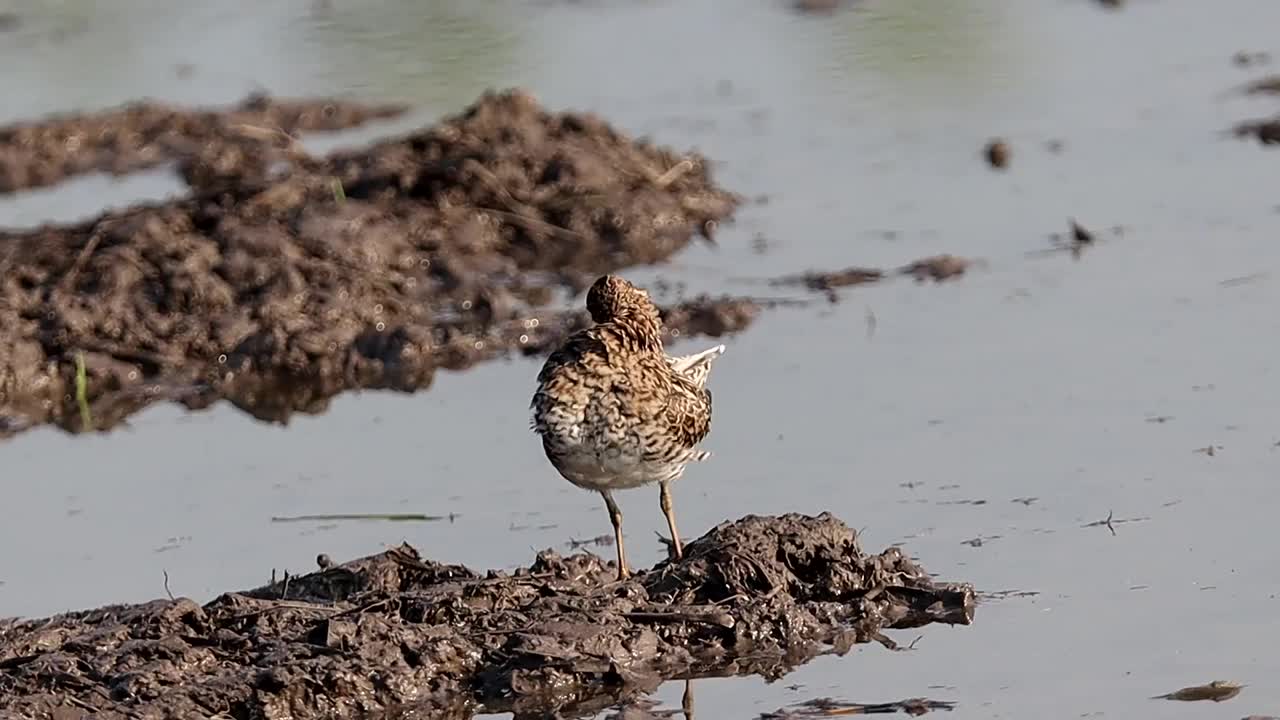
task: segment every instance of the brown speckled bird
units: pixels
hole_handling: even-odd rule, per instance
[[[688,463],[706,460],[711,454],[696,447],[709,432],[712,412],[711,393],[705,386],[713,360],[725,351],[723,344],[694,355],[670,358],[663,350],[659,312],[646,292],[620,277],[609,275],[599,278],[588,291],[586,305],[595,325],[571,335],[544,363],[532,401],[533,429],[540,436],[548,459],[564,478],[576,486],[602,494],[615,532],[620,580],[630,576],[624,549],[620,512],[611,491],[659,483],[661,503],[670,531],[676,558],[684,556],[675,521],[670,490],[671,483],[682,476]]]

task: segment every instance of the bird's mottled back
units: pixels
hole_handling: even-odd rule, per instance
[[[630,477],[613,480],[629,487],[680,475],[684,464],[706,456],[695,449],[710,430],[711,396],[704,386],[709,360],[691,368],[688,375],[678,372],[662,347],[660,314],[646,292],[620,277],[607,275],[594,282],[587,296],[587,308],[596,324],[571,336],[543,365],[532,402],[534,430],[541,435],[549,458],[563,474],[567,465],[586,465],[587,456],[610,457],[624,463],[634,463]]]
[[[562,476],[576,486],[597,491],[603,496],[615,530],[620,579],[629,575],[622,542],[621,513],[612,496],[612,491],[659,482],[662,507],[668,521],[675,555],[681,558],[682,546],[676,527],[670,487],[690,462],[701,461],[710,455],[696,447],[709,432],[711,419],[711,395],[705,386],[712,362],[724,349],[723,345],[694,355],[672,358],[663,349],[660,314],[646,292],[622,278],[608,274],[598,279],[588,291],[586,305],[595,324],[570,336],[563,345],[549,356],[538,376],[538,385],[531,402],[534,430],[541,438],[546,455]]]

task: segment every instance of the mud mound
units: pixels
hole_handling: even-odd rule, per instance
[[[509,574],[426,561],[409,545],[251,591],[225,594],[202,607],[186,598],[72,613],[42,620],[0,622],[0,709],[33,717],[56,712],[102,711],[101,717],[341,717],[410,707],[426,716],[467,716],[474,711],[573,709],[603,695],[618,698],[644,693],[668,678],[755,673],[776,678],[821,653],[845,651],[852,643],[883,638],[881,630],[937,622],[969,625],[974,615],[972,587],[937,583],[895,548],[871,557],[860,550],[854,532],[828,513],[817,516],[749,517],[717,527],[688,546],[685,560],[666,562],[623,583],[597,555],[541,553],[532,565]]]
[[[223,397],[263,419],[283,420],[296,411],[318,412],[336,392],[355,387],[414,390],[429,386],[436,368],[458,369],[510,351],[541,352],[583,321],[584,314],[547,309],[567,293],[583,289],[600,273],[665,259],[731,215],[739,198],[714,186],[705,160],[631,140],[591,114],[549,113],[525,93],[487,94],[468,110],[427,129],[356,151],[315,159],[290,150],[284,168],[270,156],[233,142],[205,142],[184,167],[197,192],[190,199],[133,208],[76,225],[0,234],[0,435],[50,421],[70,430],[108,428],[150,402],[168,398],[201,408]],[[732,333],[754,317],[752,302],[704,299],[665,309],[674,335]],[[181,138],[188,125],[159,123]]]
[[[90,172],[123,174],[194,157],[210,146],[241,146],[264,157],[276,156],[289,146],[288,139],[297,133],[348,129],[376,120],[393,118],[404,113],[407,108],[396,105],[371,106],[337,100],[287,100],[256,94],[230,110],[191,110],[153,102],[141,102],[97,113],[53,116],[43,120],[0,127],[0,194],[51,185],[69,177]]]

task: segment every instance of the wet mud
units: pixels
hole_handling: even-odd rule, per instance
[[[780,287],[802,287],[810,290],[830,293],[839,288],[879,282],[894,276],[909,276],[920,282],[927,280],[939,282],[959,277],[966,273],[977,261],[948,254],[941,254],[920,259],[894,269],[869,268],[856,266],[833,271],[814,271],[777,278],[771,281],[772,285]]]
[[[1255,139],[1262,145],[1271,145],[1280,143],[1280,115],[1271,118],[1243,121],[1234,126],[1232,132],[1236,138],[1246,139],[1250,138]]]
[[[992,168],[1002,170],[1007,168],[1011,158],[1012,151],[1008,143],[1002,139],[991,139],[983,149],[983,154],[988,163]]]
[[[74,176],[95,171],[120,175],[174,162],[187,162],[213,149],[235,147],[267,160],[279,157],[298,133],[344,130],[402,115],[408,107],[397,105],[366,105],[338,100],[279,99],[257,94],[228,109],[189,109],[153,102],[139,102],[93,114],[66,114],[0,127],[0,192],[6,193],[48,186]]]
[[[0,234],[0,437],[48,422],[72,431],[110,428],[153,401],[173,400],[198,409],[224,398],[263,420],[284,421],[294,412],[321,412],[335,394],[354,387],[415,391],[429,386],[437,369],[459,369],[508,353],[544,353],[588,320],[585,311],[561,308],[599,274],[667,259],[699,235],[709,241],[741,200],[714,184],[705,158],[633,140],[590,113],[550,113],[522,90],[485,94],[472,107],[429,128],[353,151],[311,158],[292,140],[291,130],[345,126],[395,109],[357,109],[334,103],[291,105],[256,99],[226,113],[190,115],[147,104],[113,114],[58,118],[5,133],[13,185],[32,184],[29,157],[50,153],[40,177],[112,164],[135,168],[180,147],[180,170],[193,191],[184,199],[108,213],[88,222]],[[701,297],[663,307],[669,336],[720,335],[743,329],[760,307],[748,299]]]
[[[225,593],[202,607],[185,597],[71,613],[38,620],[0,621],[0,710],[30,717],[72,716],[93,710],[103,718],[206,717],[344,717],[391,712],[403,717],[470,717],[473,713],[509,711],[528,717],[554,710],[568,716],[643,695],[668,679],[753,674],[775,679],[820,654],[845,652],[856,644],[876,640],[896,648],[883,631],[942,623],[968,625],[974,619],[975,597],[970,585],[938,582],[894,546],[875,556],[861,551],[854,531],[828,513],[817,515],[750,516],[718,526],[687,546],[685,559],[666,561],[621,583],[610,563],[593,554],[541,552],[530,566],[512,572],[475,570],[424,559],[409,545],[244,592]]]
[[[954,703],[923,698],[912,698],[893,702],[865,703],[841,701],[830,698],[817,698],[791,707],[760,715],[758,720],[806,720],[846,715],[870,715],[903,713],[912,716],[919,716],[934,711],[949,711],[955,708]]]

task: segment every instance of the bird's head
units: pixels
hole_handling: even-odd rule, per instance
[[[598,323],[631,320],[648,320],[656,323],[659,317],[657,309],[646,291],[636,286],[622,277],[614,275],[604,275],[593,284],[587,294],[586,306],[593,320]]]

